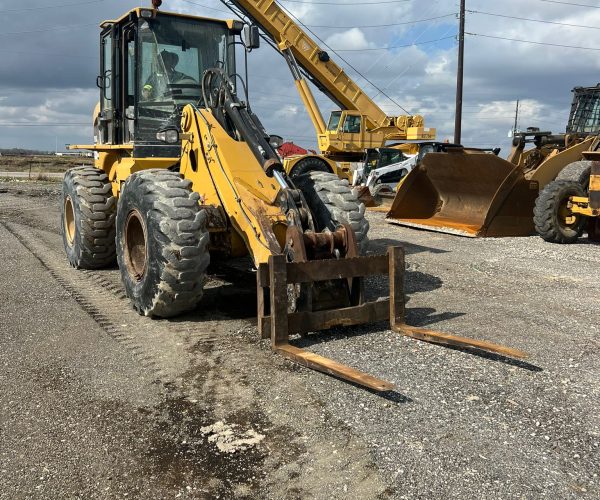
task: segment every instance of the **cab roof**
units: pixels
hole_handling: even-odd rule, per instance
[[[124,21],[132,14],[134,14],[138,17],[142,17],[141,12],[143,11],[152,13],[152,17],[159,15],[163,15],[174,16],[188,19],[208,21],[221,23],[225,23],[229,29],[232,29],[234,21],[233,19],[219,19],[173,12],[152,9],[152,8],[137,7],[128,11],[118,18],[114,20],[105,20],[100,23],[100,27],[104,28],[112,24],[117,24]]]

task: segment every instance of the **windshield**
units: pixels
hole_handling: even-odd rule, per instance
[[[574,95],[569,122],[567,126],[567,133],[578,133],[582,134],[595,133],[600,129],[600,88],[578,88],[574,89]]]
[[[340,121],[341,115],[341,111],[335,111],[331,113],[329,121],[327,128],[327,130],[332,131],[336,131],[338,127]]]
[[[218,67],[223,68],[227,74],[234,74],[234,54],[231,36],[226,26],[222,23],[160,15],[154,19],[140,20],[138,40],[138,68],[137,89],[138,103],[136,140],[156,142],[156,131],[169,125],[177,125],[183,106],[190,103],[198,103],[201,96],[200,82],[204,71],[209,68]]]
[[[384,167],[393,164],[401,162],[409,158],[404,155],[401,151],[393,149],[380,149],[380,158],[379,167]]]

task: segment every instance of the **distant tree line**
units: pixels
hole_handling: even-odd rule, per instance
[[[0,154],[4,156],[20,156],[43,155],[53,155],[54,153],[49,151],[31,150],[30,149],[16,148],[4,149],[0,148]]]

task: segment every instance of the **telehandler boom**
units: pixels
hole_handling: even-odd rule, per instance
[[[61,220],[64,246],[69,262],[76,268],[102,268],[117,259],[125,291],[139,314],[156,317],[171,317],[196,308],[201,301],[205,276],[211,257],[231,258],[249,255],[257,272],[258,330],[263,337],[271,339],[272,349],[304,365],[381,392],[394,389],[388,382],[289,344],[289,335],[326,329],[336,326],[388,320],[392,329],[401,334],[431,342],[483,349],[523,358],[523,352],[494,344],[407,326],[404,320],[404,253],[401,247],[389,247],[387,255],[361,257],[357,233],[365,229],[364,206],[359,205],[347,182],[328,172],[309,172],[292,179],[287,175],[260,121],[237,96],[235,83],[235,37],[242,33],[243,23],[232,20],[222,21],[137,7],[118,19],[101,23],[100,105],[95,114],[95,144],[71,146],[95,151],[95,166],[70,169],[64,177]],[[390,296],[387,300],[367,301],[362,278],[377,274],[389,274]]]
[[[388,141],[423,140],[435,140],[435,129],[425,127],[423,117],[419,115],[388,116],[329,56],[285,11],[275,0],[220,0],[233,11],[256,25],[272,40],[285,59],[290,69],[297,89],[316,131],[320,150],[327,157],[337,161],[354,161],[362,159],[367,149],[383,147]],[[338,104],[341,110],[332,112],[326,123],[307,82],[307,78],[311,81],[334,102]]]

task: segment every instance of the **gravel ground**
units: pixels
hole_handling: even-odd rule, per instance
[[[398,391],[379,395],[295,365],[271,353],[267,342],[257,340],[254,315],[255,299],[253,277],[240,262],[235,271],[213,266],[206,296],[198,311],[174,321],[149,321],[127,308],[116,269],[87,274],[70,271],[61,252],[56,184],[0,183],[0,271],[5,283],[0,295],[0,498],[119,497],[170,498],[174,497],[355,498],[598,498],[600,494],[599,330],[600,248],[585,241],[569,246],[549,245],[537,237],[475,240],[387,225],[381,213],[369,213],[372,253],[381,252],[390,244],[404,244],[407,251],[407,319],[410,324],[504,344],[530,353],[526,362],[426,344],[392,333],[384,324],[341,329],[296,340],[297,344],[395,383]],[[244,451],[223,454],[201,430],[223,420],[242,437],[251,431],[265,437]],[[370,294],[385,293],[387,281],[379,278],[369,282]]]

